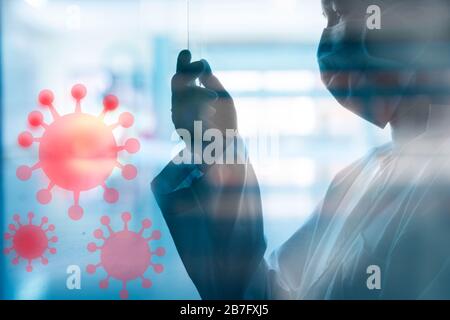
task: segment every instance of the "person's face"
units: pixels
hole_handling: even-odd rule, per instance
[[[323,14],[327,21],[327,27],[333,27],[341,22],[349,20],[353,17],[360,18],[364,17],[368,5],[366,5],[365,0],[322,0],[322,6]]]
[[[430,44],[436,39],[448,36],[448,4],[438,0],[428,3],[417,0],[322,0],[323,14],[327,21],[319,46],[318,57],[323,82],[340,104],[365,119],[381,127],[386,126],[393,116],[405,89],[411,82],[418,68],[427,69],[439,59],[437,52],[430,55]],[[370,29],[367,21],[375,16],[367,9],[374,5],[379,8],[378,17],[381,29]],[[448,61],[443,54],[442,59]]]
[[[363,118],[381,127],[385,127],[395,110],[385,99],[378,99],[375,92],[380,81],[375,79],[375,74],[382,70],[386,72],[388,68],[382,65],[381,61],[372,58],[366,51],[364,40],[366,34],[367,14],[368,4],[363,0],[322,0],[323,14],[327,20],[326,27],[323,32],[318,50],[318,58],[322,79],[326,87],[341,105]]]
[[[325,30],[341,25],[345,25],[342,35],[346,40],[361,43],[369,55],[386,59],[403,61],[414,57],[417,50],[431,41],[437,40],[449,42],[450,22],[450,5],[448,0],[435,0],[431,1],[415,0],[321,0],[323,13],[327,21]],[[381,28],[372,30],[367,27],[367,21],[373,14],[368,13],[368,8],[375,5],[380,9],[380,18]]]

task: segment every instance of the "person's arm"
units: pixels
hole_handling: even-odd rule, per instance
[[[153,190],[164,216],[184,265],[203,299],[297,299],[298,291],[301,284],[308,255],[312,252],[314,235],[318,233],[318,221],[322,207],[321,203],[307,222],[278,249],[272,253],[268,260],[263,259],[266,248],[264,236],[261,205],[258,182],[250,164],[229,166],[219,165],[211,167],[207,174],[201,173],[195,166],[176,165],[172,161],[153,182]],[[167,190],[167,183],[178,174],[180,187],[173,186],[173,191]]]
[[[186,141],[186,137],[182,137],[190,148],[184,152],[195,152],[193,144],[200,142],[195,140],[193,121],[201,121],[204,130],[213,129],[219,130],[224,136],[224,155],[232,153],[236,161],[229,164],[181,164],[177,161],[171,161],[152,183],[153,192],[164,216],[184,265],[203,299],[243,299],[248,285],[262,261],[266,246],[264,236],[260,192],[256,176],[243,148],[228,149],[240,138],[230,140],[226,138],[226,130],[237,131],[236,113],[232,98],[213,74],[207,61],[191,62],[191,54],[187,51],[183,51],[178,58],[177,72],[172,81],[172,119],[177,130],[183,130],[191,133],[192,140]],[[204,87],[197,86],[195,81],[198,77]]]
[[[194,168],[187,169],[185,165],[176,165],[171,162],[153,182],[153,191],[167,223],[178,251],[190,277],[193,281],[203,299],[243,299],[248,286],[263,258],[266,247],[263,232],[263,226],[260,197],[258,184],[251,165],[217,165],[210,167],[206,173],[200,173]],[[180,180],[182,187],[164,193],[159,190],[161,185],[166,185],[167,178],[185,170],[187,175]]]

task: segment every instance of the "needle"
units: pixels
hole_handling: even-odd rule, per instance
[[[186,18],[187,26],[186,24],[187,34],[187,48],[189,51],[191,50],[190,45],[190,34],[191,32],[190,27],[191,29],[190,22],[190,0],[186,0]],[[200,86],[201,86],[199,79],[195,79],[195,85]]]
[[[187,24],[186,28],[187,30],[187,49],[190,50],[190,4],[189,0],[186,0],[186,14],[187,20],[186,18]]]

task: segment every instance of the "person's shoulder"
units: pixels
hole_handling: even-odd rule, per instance
[[[385,153],[392,149],[392,144],[389,143],[372,149],[363,156],[344,168],[336,174],[331,184],[331,188],[339,187],[339,186],[348,184],[350,182],[354,181],[357,177],[362,171],[370,162],[370,161],[384,153]]]

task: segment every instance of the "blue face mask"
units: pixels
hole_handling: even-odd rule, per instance
[[[378,126],[383,128],[391,121],[400,102],[404,88],[411,78],[411,73],[405,72],[400,72],[400,65],[392,61],[375,58],[368,53],[364,45],[365,27],[365,22],[358,20],[342,22],[332,27],[324,29],[318,50],[317,56],[323,83],[340,104],[357,115]]]

